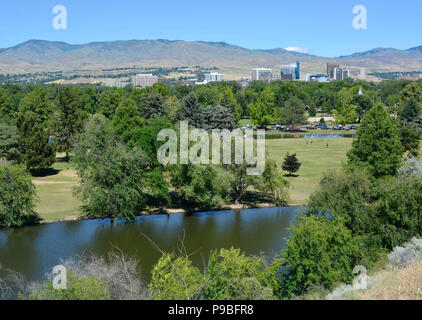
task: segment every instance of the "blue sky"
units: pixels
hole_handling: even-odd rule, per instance
[[[279,0],[215,0],[211,1],[195,0],[42,0],[0,0],[0,48],[9,47],[31,39],[56,40],[76,44],[98,41],[139,39],[156,39],[221,41],[253,49],[285,48],[294,47],[305,49],[311,54],[331,57],[369,50],[378,47],[391,47],[403,49],[422,45],[422,21],[420,17],[422,10],[422,0],[297,0],[293,1]],[[354,16],[352,10],[355,5],[365,5],[368,12],[368,30],[354,30],[352,23]],[[67,9],[68,30],[56,30],[51,26],[54,16],[52,12],[54,5],[64,5]]]

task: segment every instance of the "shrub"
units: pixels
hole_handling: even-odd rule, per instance
[[[264,300],[273,299],[273,291],[270,285],[270,275],[267,271],[262,258],[255,256],[247,256],[238,249],[233,248],[229,249],[222,249],[219,251],[215,250],[211,252],[208,266],[206,274],[206,284],[204,288],[204,296],[210,300],[231,300],[236,299],[259,300]]]
[[[92,276],[84,277],[80,277],[74,274],[73,270],[67,270],[67,288],[63,290],[58,290],[53,287],[53,281],[49,280],[45,283],[37,288],[29,297],[30,300],[109,300],[110,297],[106,282]]]
[[[422,253],[422,240],[416,239],[418,238],[413,238],[410,243],[405,243],[404,247],[395,247],[393,251],[388,255],[389,262],[388,267],[390,269],[395,268],[399,268],[399,269],[407,267],[415,264],[418,260]]]
[[[343,282],[348,284],[353,278],[353,269],[358,263],[362,255],[360,249],[360,243],[358,239],[352,237],[351,231],[344,226],[344,222],[340,219],[333,220],[322,217],[309,216],[311,217],[299,217],[284,250],[281,258],[274,261],[279,271],[279,290],[278,294],[283,297],[291,297],[293,294],[298,295],[305,293],[308,289],[316,285],[320,285],[328,289],[333,288],[335,284]]]
[[[422,178],[422,161],[416,158],[410,158],[405,160],[404,164],[398,171],[399,176],[406,176],[411,177]]]
[[[193,266],[191,261],[186,257],[181,256],[176,258],[173,254],[163,254],[156,265],[152,268],[152,275],[149,288],[152,298],[158,300],[186,300],[197,299],[200,295],[203,284],[203,277],[199,269]]]

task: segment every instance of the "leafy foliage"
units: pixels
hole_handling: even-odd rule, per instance
[[[298,160],[296,154],[291,155],[288,153],[285,158],[284,161],[282,168],[285,171],[289,172],[289,175],[291,175],[299,170],[301,166],[301,164]]]
[[[25,164],[28,169],[43,169],[48,168],[56,161],[55,150],[53,144],[49,142],[49,134],[42,124],[37,121],[35,114],[29,112],[19,116],[17,123],[19,137],[18,141],[19,157],[19,162]]]
[[[353,141],[352,148],[348,153],[348,160],[349,164],[368,168],[369,172],[375,177],[380,177],[388,175],[395,175],[402,162],[403,148],[400,142],[400,135],[396,123],[385,110],[383,104],[377,104],[363,117],[362,124],[359,128],[357,134],[357,139]]]
[[[5,164],[0,164],[0,225],[4,225],[8,227],[20,227],[27,223],[37,220],[37,216],[34,211],[35,205],[35,198],[36,194],[35,187],[32,183],[32,177],[20,166]]]
[[[280,295],[288,297],[301,294],[314,285],[320,285],[327,288],[333,288],[336,283],[343,282],[350,282],[353,278],[352,270],[357,264],[361,255],[358,241],[352,237],[351,231],[345,227],[341,220],[336,219],[332,220],[322,217],[309,216],[311,217],[300,217],[288,241],[282,257],[273,263],[279,267],[279,285]]]

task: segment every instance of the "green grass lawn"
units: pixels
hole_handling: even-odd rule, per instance
[[[342,163],[346,161],[346,153],[351,147],[353,139],[349,138],[341,139],[314,139],[312,145],[309,139],[275,139],[266,141],[266,150],[269,156],[275,160],[281,166],[288,151],[291,154],[296,153],[298,158],[302,165],[298,173],[298,177],[288,177],[291,184],[290,195],[292,205],[304,205],[312,192],[316,190],[323,173],[329,169],[341,167]],[[325,146],[328,142],[328,148]]]
[[[33,181],[37,190],[38,201],[36,209],[42,219],[49,221],[53,221],[69,219],[77,217],[81,214],[80,207],[82,203],[73,196],[73,189],[79,182],[75,172],[70,164],[61,162],[56,162],[53,167],[56,173],[42,177],[34,177]]]
[[[341,167],[342,162],[346,160],[346,153],[350,149],[353,139],[347,138],[343,139],[314,139],[311,145],[309,138],[306,145],[306,139],[267,139],[266,144],[266,150],[268,155],[276,161],[281,168],[286,152],[296,153],[299,160],[302,164],[302,166],[298,173],[298,177],[292,177],[288,178],[291,184],[290,194],[291,200],[291,205],[302,205],[306,204],[309,195],[317,189],[320,180],[322,176],[323,172],[331,168],[337,168]],[[36,177],[32,180],[36,186],[39,200],[36,208],[41,218],[47,221],[53,221],[69,219],[79,216],[81,212],[80,208],[82,203],[74,197],[73,192],[74,187],[78,184],[79,180],[71,164],[62,162],[56,162],[52,168],[57,171],[52,174],[41,177]],[[329,147],[325,147],[328,141]]]

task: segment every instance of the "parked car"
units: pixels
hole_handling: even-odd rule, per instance
[[[246,125],[240,128],[243,130],[249,130],[254,128],[250,125]]]
[[[317,127],[312,125],[308,125],[306,126],[307,130],[316,130],[317,128]]]
[[[357,126],[355,125],[351,125],[347,127],[347,130],[356,130],[357,128]]]
[[[276,125],[272,127],[272,130],[280,130],[280,131],[284,130],[285,127],[281,125]]]
[[[326,130],[328,129],[328,125],[325,123],[320,123],[315,126],[317,129]]]
[[[344,130],[344,127],[341,125],[335,125],[333,128],[333,130]]]
[[[266,125],[257,125],[256,128],[258,130],[268,130]]]
[[[301,129],[302,128],[298,126],[294,126],[292,125],[287,127],[286,127],[285,131],[294,132],[300,131]]]

